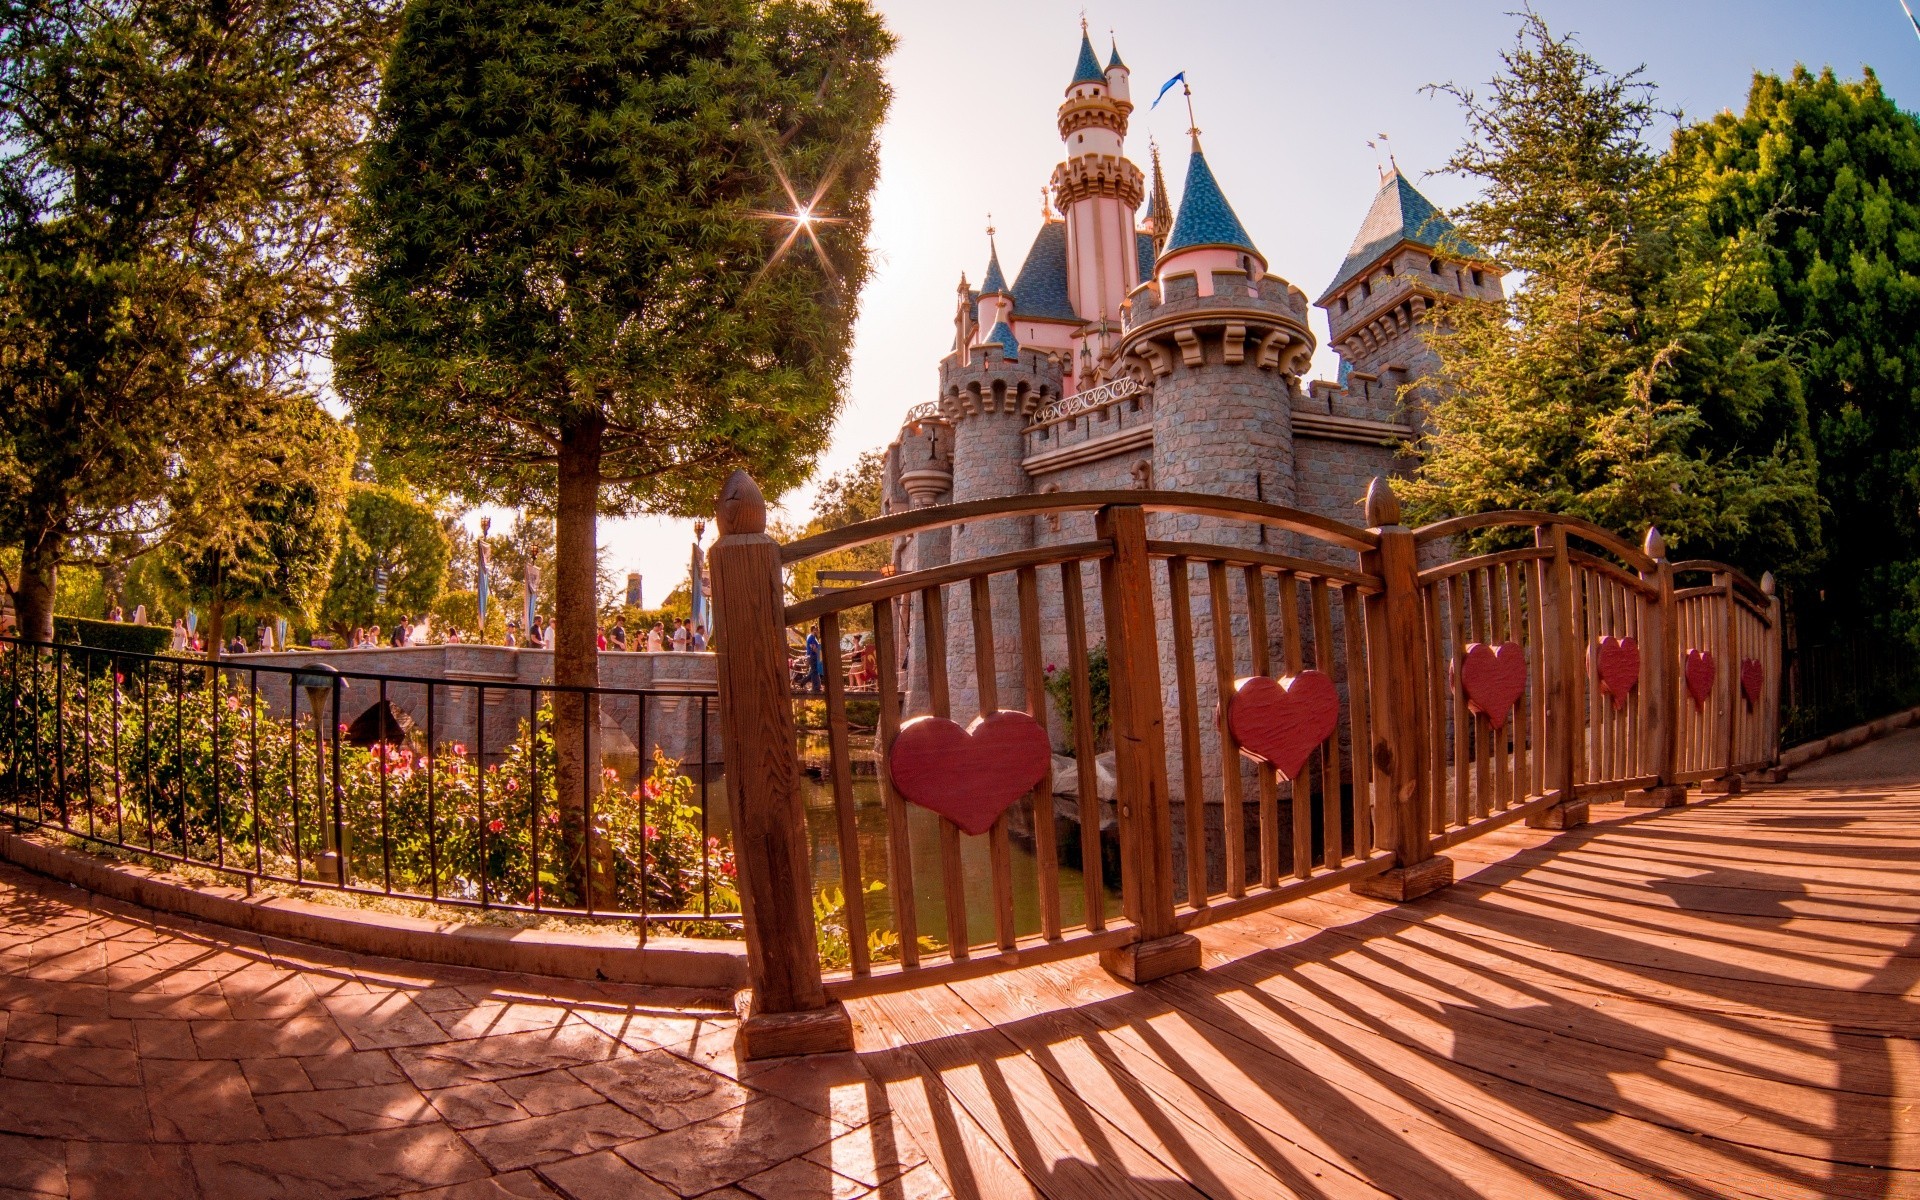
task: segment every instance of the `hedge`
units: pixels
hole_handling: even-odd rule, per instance
[[[103,621],[57,614],[54,621],[54,641],[61,643],[76,644],[112,651],[156,655],[171,648],[172,627]]]

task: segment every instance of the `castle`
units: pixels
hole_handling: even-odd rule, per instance
[[[1341,363],[1339,381],[1301,382],[1316,349],[1306,294],[1271,269],[1221,189],[1195,131],[1176,212],[1154,149],[1151,180],[1124,152],[1131,102],[1129,72],[1116,47],[1103,68],[1084,29],[1078,60],[1056,118],[1067,157],[1052,170],[1048,216],[1010,282],[993,244],[978,288],[962,277],[956,298],[954,347],[939,363],[939,396],[912,409],[886,457],[885,496],[889,510],[1060,490],[1151,488],[1209,492],[1290,505],[1355,523],[1368,480],[1407,468],[1394,447],[1416,434],[1419,382],[1437,366],[1421,330],[1423,313],[1450,297],[1500,299],[1502,278],[1396,169],[1386,176],[1339,271],[1317,300]],[[914,570],[1091,536],[1090,516],[1038,516],[974,522],[901,540],[895,547],[896,570]],[[1157,537],[1267,538],[1260,528],[1163,513],[1154,518]],[[994,640],[1004,665],[1020,642],[1012,580],[995,579]],[[972,663],[972,626],[962,604],[948,609],[946,639],[951,661]],[[925,670],[916,614],[908,628],[909,707],[924,712]],[[1058,639],[1058,585],[1042,596],[1049,646]],[[1017,669],[1002,665],[1001,703],[1022,695]],[[952,711],[965,721],[972,697],[955,692]]]

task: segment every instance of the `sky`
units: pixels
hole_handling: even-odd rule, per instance
[[[1177,89],[1153,112],[1147,107],[1162,81],[1185,70],[1209,163],[1272,270],[1314,297],[1333,277],[1379,183],[1376,153],[1365,144],[1386,132],[1400,168],[1437,204],[1450,207],[1471,197],[1471,182],[1433,174],[1463,137],[1458,105],[1423,91],[1433,83],[1483,84],[1513,40],[1521,0],[1375,0],[1363,4],[1297,0],[1102,0],[1083,9],[1104,63],[1110,29],[1131,72],[1135,104],[1126,151],[1145,168],[1149,133],[1159,141],[1176,202],[1185,165],[1187,117]],[[881,175],[873,206],[874,273],[863,294],[845,406],[815,480],[892,441],[908,408],[935,396],[937,362],[951,348],[953,292],[962,271],[977,285],[985,269],[990,213],[1010,278],[1041,222],[1040,190],[1063,153],[1053,119],[1078,54],[1079,0],[875,0],[900,42],[888,66],[895,97],[881,136]],[[1847,79],[1869,64],[1902,108],[1920,108],[1920,39],[1895,0],[1534,0],[1554,31],[1574,31],[1585,49],[1612,71],[1644,65],[1664,107],[1698,118],[1743,106],[1753,73],[1830,65]],[[649,605],[685,578],[692,522],[646,518],[601,524],[610,568],[641,572]],[[812,485],[781,500],[791,517],[805,517]],[[1332,375],[1336,359],[1322,346],[1314,373]],[[1315,309],[1315,335],[1324,344],[1326,323]]]

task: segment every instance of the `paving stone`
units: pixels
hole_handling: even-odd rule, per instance
[[[231,1020],[219,1021],[197,1020],[192,1023],[193,1035],[203,1057],[237,1059],[314,1055],[346,1051],[352,1047],[329,1016],[295,1015],[282,1020]]]
[[[57,1138],[24,1136],[0,1133],[0,1187],[59,1196],[67,1195],[67,1143]]]
[[[109,1014],[115,1017],[136,1018],[165,1018],[185,1020],[230,1020],[234,1015],[223,995],[203,993],[184,995],[169,995],[152,992],[115,992],[109,994]]]
[[[601,1094],[580,1081],[569,1071],[562,1069],[529,1076],[520,1076],[501,1080],[498,1086],[531,1114],[544,1115],[599,1103],[604,1099]]]
[[[750,1093],[733,1081],[662,1049],[574,1069],[572,1074],[610,1100],[664,1131],[709,1118],[746,1102]]]
[[[954,1200],[953,1194],[930,1164],[917,1167],[903,1175],[880,1186],[874,1194],[875,1200]]]
[[[140,1087],[110,1087],[9,1080],[0,1090],[0,1131],[38,1136],[101,1140],[118,1140],[149,1127],[146,1092]]]
[[[300,1057],[298,1061],[315,1088],[321,1090],[370,1086],[404,1082],[408,1078],[386,1051],[348,1051],[344,1052]]]
[[[476,1083],[443,1089],[429,1093],[427,1098],[445,1121],[458,1130],[522,1119],[532,1115],[498,1085],[490,1083]]]
[[[268,1134],[243,1075],[235,1062],[219,1059],[188,1062],[159,1061],[145,1065],[147,1102],[151,1113],[154,1139],[169,1142],[226,1142],[265,1138]]]
[[[0,1060],[0,1075],[12,1079],[114,1086],[137,1086],[141,1083],[139,1057],[130,1049],[65,1046],[26,1041],[9,1041]]]
[[[394,1052],[396,1060],[417,1085],[429,1090],[466,1082],[498,1080],[514,1076],[603,1061],[625,1052],[620,1043],[595,1029],[582,1025],[567,1025],[551,1030],[535,1031],[433,1046],[400,1048]]]
[[[856,1128],[891,1111],[884,1088],[874,1080],[857,1054],[842,1053],[780,1060],[769,1063],[745,1064],[741,1070],[741,1081],[755,1089],[770,1092],[814,1112],[830,1116],[846,1128]]]
[[[502,1034],[555,1028],[567,1020],[569,1009],[560,1005],[531,1003],[470,1002],[465,1009],[444,1009],[433,1013],[432,1017],[447,1038],[461,1039],[494,1036]]]
[[[157,1019],[135,1019],[130,1022],[134,1030],[136,1050],[142,1059],[194,1059],[199,1057],[198,1046],[193,1038],[190,1024],[185,1020]]]
[[[438,1124],[336,1136],[224,1145],[195,1145],[191,1156],[206,1200],[337,1200],[341,1197],[398,1195],[482,1179],[489,1174],[487,1166],[450,1129]]]
[[[256,1101],[270,1136],[284,1138],[359,1132],[435,1122],[439,1117],[433,1106],[411,1084],[401,1083],[387,1085],[266,1095]]]
[[[464,1132],[468,1143],[497,1170],[507,1171],[578,1156],[645,1138],[656,1132],[650,1124],[613,1104],[602,1104],[541,1117],[534,1117],[511,1123],[478,1127]]]
[[[649,1178],[613,1151],[601,1151],[596,1153],[549,1163],[539,1167],[539,1173],[573,1200],[674,1200],[675,1194]]]
[[[764,1200],[857,1200],[872,1190],[866,1185],[840,1175],[814,1162],[803,1158],[789,1160],[740,1182],[739,1188]]]
[[[193,1200],[200,1192],[186,1146],[144,1143],[76,1141],[68,1144],[68,1187],[72,1200]]]
[[[62,1045],[102,1048],[133,1049],[135,1044],[131,1021],[103,1016],[82,1016],[61,1014],[58,1018],[58,1043]]]
[[[49,1012],[21,1012],[10,1016],[7,1034],[8,1040],[15,1042],[32,1042],[52,1045],[58,1043],[59,1016]]]
[[[250,1089],[256,1097],[270,1094],[311,1090],[314,1086],[297,1059],[290,1058],[242,1060],[239,1064]]]
[[[771,1096],[755,1096],[746,1104],[718,1116],[619,1148],[623,1158],[683,1196],[695,1196],[742,1180],[827,1143],[834,1129],[828,1119]]]
[[[531,1171],[520,1171],[426,1191],[409,1193],[398,1200],[565,1200]]]
[[[402,992],[326,996],[323,1003],[356,1049],[369,1050],[438,1043],[446,1040],[446,1034],[429,1015],[415,1006]]]

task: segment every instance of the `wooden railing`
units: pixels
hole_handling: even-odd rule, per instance
[[[1593,799],[1680,803],[1690,782],[1728,780],[1773,760],[1777,741],[1778,607],[1770,590],[1720,563],[1668,562],[1656,531],[1639,548],[1581,520],[1528,512],[1486,514],[1409,530],[1381,481],[1368,492],[1364,530],[1295,509],[1224,497],[1150,491],[1058,493],[912,510],[779,547],[766,534],[759,492],[743,474],[729,483],[713,554],[723,731],[754,996],[740,1035],[748,1058],[850,1045],[842,998],[1098,951],[1110,971],[1140,982],[1199,965],[1195,926],[1339,885],[1401,901],[1452,881],[1445,849],[1514,819],[1556,829],[1580,823]],[[865,542],[991,521],[1023,531],[1004,552],[911,571],[785,605],[783,567]],[[841,667],[841,635],[856,626],[872,633],[880,683],[870,750],[856,739]],[[826,747],[810,842],[795,705],[822,713]],[[796,696],[787,679],[788,639],[812,632],[826,657],[822,691]],[[1531,544],[1447,562],[1460,536],[1480,532],[1496,543]],[[1096,725],[1100,649],[1104,646],[1110,735]],[[1103,800],[1103,733],[1112,739],[1111,800]],[[876,785],[863,785],[854,764],[870,757]],[[1093,513],[1092,537],[1062,523]]]

